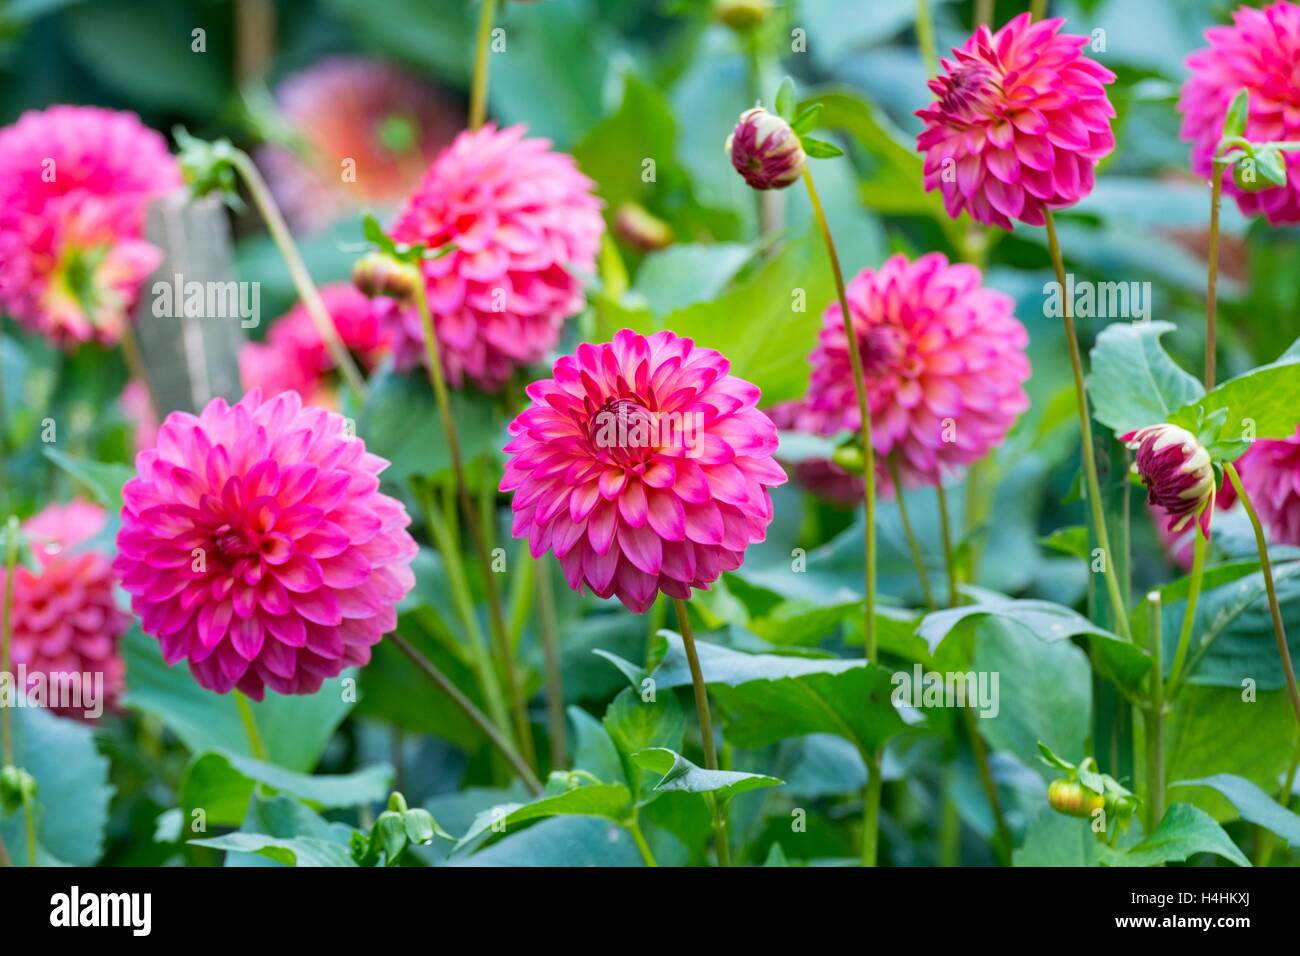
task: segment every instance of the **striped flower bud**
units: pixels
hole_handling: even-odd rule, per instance
[[[1162,423],[1119,436],[1136,453],[1135,470],[1148,490],[1148,504],[1162,508],[1168,518],[1168,531],[1181,532],[1192,520],[1198,520],[1203,534],[1209,536],[1216,486],[1216,479],[1210,456],[1191,433],[1180,427]]]
[[[760,107],[754,107],[742,113],[739,122],[727,140],[725,147],[734,167],[752,188],[762,190],[786,188],[798,180],[805,168],[807,158],[799,137],[784,119]]]

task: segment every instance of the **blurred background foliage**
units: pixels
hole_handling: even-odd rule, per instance
[[[741,110],[760,98],[770,104],[782,74],[794,75],[805,99],[822,98],[825,133],[847,150],[848,160],[817,164],[817,176],[847,272],[878,265],[889,253],[937,250],[984,265],[988,283],[1013,295],[1031,335],[1031,408],[996,457],[951,493],[966,576],[985,589],[1083,607],[1093,600],[1075,528],[1084,524],[1068,364],[1058,319],[1042,309],[1050,268],[1041,230],[993,233],[950,221],[935,196],[923,193],[914,112],[931,100],[914,29],[915,0],[788,0],[753,39],[714,21],[710,0],[549,0],[502,4],[507,51],[493,57],[489,115],[502,124],[522,123],[578,158],[613,212],[633,200],[673,227],[678,244],[647,255],[621,242],[589,283],[591,307],[572,324],[566,342],[607,337],[619,327],[671,328],[721,350],[774,401],[801,396],[807,384],[806,357],[833,289],[801,189],[778,196],[786,228],[780,248],[759,247],[755,198],[726,162],[721,146]],[[0,6],[0,124],[55,102],[91,103],[137,111],[150,126],[256,146],[266,129],[249,106],[282,78],[336,52],[397,62],[438,84],[462,109],[467,97],[476,6],[461,0],[9,0]],[[1195,369],[1202,349],[1208,187],[1189,173],[1174,106],[1186,56],[1237,4],[1228,0],[1060,0],[1050,10],[1094,40],[1094,55],[1116,72],[1117,150],[1102,165],[1094,194],[1061,218],[1062,243],[1079,279],[1152,283],[1151,317],[1175,324],[1164,345]],[[399,785],[457,834],[478,811],[508,796],[500,769],[457,712],[424,688],[404,660],[382,644],[363,676],[359,720],[324,700],[274,702],[283,713],[258,712],[277,763],[304,772],[391,762]],[[814,501],[792,485],[780,489],[768,542],[750,549],[745,566],[695,601],[706,640],[764,653],[841,653],[860,643],[861,531],[851,512]],[[1132,774],[1131,756],[1110,748],[1122,735],[1105,715],[1123,713],[1076,646],[1011,650],[1005,634],[998,666],[1040,695],[986,723],[998,784],[1027,862],[1083,862],[1071,821],[1041,814],[1043,780],[1033,745],[1041,737],[1073,761],[1090,742],[1110,773]],[[190,750],[248,751],[232,712],[218,715],[160,666],[155,646],[135,630],[128,641],[130,695],[145,732],[105,732],[117,787],[104,858],[115,863],[160,862],[177,854],[174,814],[201,782],[176,749],[163,749],[162,724]],[[131,460],[126,421],[113,400],[127,378],[117,356],[88,348],[65,358],[8,325],[0,342],[9,449],[9,508],[22,515],[73,490],[72,479],[50,465],[36,437],[46,416],[58,420],[63,451],[109,465]],[[787,786],[737,798],[734,823],[739,846],[780,845],[792,860],[851,857],[853,800],[866,774],[857,750],[838,736],[816,734],[729,755],[732,766],[778,774]],[[940,714],[938,733],[910,738],[889,752],[886,839],[892,863],[991,862],[991,823],[970,752]],[[1220,294],[1221,379],[1276,357],[1300,334],[1297,231],[1248,222],[1225,203]],[[560,589],[565,691],[576,728],[579,767],[609,758],[599,715],[625,682],[593,649],[641,661],[655,623]],[[1289,755],[1286,704],[1271,697],[1225,749],[1220,717],[1238,691],[1217,685],[1212,660],[1192,677],[1199,699],[1174,728],[1172,780],[1232,771],[1263,783],[1275,780]],[[445,475],[439,427],[422,386],[382,370],[367,407],[351,409],[371,449],[398,462],[385,478],[413,506],[410,475]],[[634,848],[587,818],[558,817],[476,853],[475,862],[635,862]],[[425,547],[400,628],[450,674],[471,684],[436,552]],[[881,517],[883,649],[906,660],[916,656],[908,609],[920,599],[895,505],[883,503]],[[296,299],[286,271],[254,215],[235,218],[238,278],[261,283],[264,315],[278,316]],[[348,278],[360,220],[351,216],[301,241],[317,283]],[[660,862],[688,862],[709,824],[679,800],[652,805]],[[497,472],[505,416],[483,396],[463,395],[457,412],[482,475]],[[1140,593],[1172,576],[1142,508],[1135,506],[1133,591]],[[940,50],[961,44],[972,30],[975,2],[931,2]],[[943,578],[934,495],[917,493],[909,508],[936,584]],[[515,631],[538,690],[542,661],[525,611]],[[826,823],[790,840],[788,807],[804,806]],[[1231,803],[1207,791],[1196,800],[1222,820],[1235,816]],[[1284,580],[1291,633],[1300,633],[1300,593]],[[1105,480],[1118,499],[1127,463],[1115,455]],[[319,740],[274,733],[277,718],[285,728],[312,723]],[[1019,0],[997,0],[998,24],[1026,9]],[[1080,319],[1085,348],[1110,319]],[[239,25],[238,7],[270,9],[270,18]],[[809,574],[788,573],[794,548],[807,550]],[[806,290],[808,312],[790,317],[791,290]],[[508,543],[506,510],[498,507],[498,541]],[[192,53],[193,30],[203,29],[207,52]],[[655,160],[656,182],[641,179],[644,159]],[[212,862],[212,852],[189,847],[189,860]],[[157,824],[162,842],[138,838]]]

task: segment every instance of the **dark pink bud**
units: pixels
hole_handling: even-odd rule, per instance
[[[1148,490],[1148,504],[1162,508],[1169,518],[1168,529],[1175,532],[1182,531],[1193,519],[1198,520],[1203,534],[1209,537],[1216,483],[1210,456],[1190,432],[1171,424],[1159,424],[1125,434],[1119,438],[1137,453],[1134,467]]]
[[[742,114],[725,147],[734,167],[752,188],[762,190],[785,188],[794,183],[803,173],[806,163],[806,155],[798,136],[784,119],[760,107],[755,107]]]

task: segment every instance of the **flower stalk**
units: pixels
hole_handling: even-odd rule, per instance
[[[240,690],[234,690],[233,694],[240,717],[250,748],[253,758],[263,762],[267,760],[268,754],[248,698]]]
[[[700,664],[686,605],[683,600],[674,598],[673,602],[690,670],[706,768],[715,771],[719,769],[706,685]],[[706,794],[711,809],[715,847],[719,866],[726,867],[730,865],[730,859],[725,812],[721,804],[710,794]]]
[[[495,12],[495,0],[482,0],[476,38],[474,67],[472,80],[469,116],[469,129],[476,130],[482,126],[486,118],[487,100],[490,71],[489,62],[491,35]]]
[[[1063,295],[1061,311],[1074,380],[1077,408],[1081,432],[1082,459],[1086,484],[1086,492],[1098,545],[1102,550],[1104,576],[1118,632],[1125,640],[1132,641],[1126,605],[1114,566],[1107,527],[1102,507],[1102,499],[1095,457],[1091,420],[1083,372],[1082,359],[1072,313],[1072,306],[1067,297]],[[1066,287],[1065,269],[1052,211],[1046,210],[1045,221],[1050,253],[1059,286],[1063,291]]]
[[[1148,596],[1148,613],[1149,649],[1152,661],[1150,701],[1145,716],[1147,776],[1147,833],[1153,832],[1163,818],[1165,801],[1164,756],[1164,731],[1165,685],[1163,669],[1163,654],[1161,597],[1159,591],[1151,591]]]

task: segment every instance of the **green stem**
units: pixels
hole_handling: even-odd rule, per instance
[[[1148,596],[1148,611],[1149,649],[1154,665],[1151,672],[1152,681],[1150,705],[1145,714],[1147,777],[1147,807],[1148,813],[1147,832],[1152,833],[1163,818],[1165,802],[1164,757],[1164,725],[1165,687],[1163,675],[1163,654],[1161,600],[1159,591],[1152,591]]]
[[[495,0],[482,0],[476,40],[475,57],[470,100],[469,121],[469,128],[474,131],[481,127],[486,119],[487,99],[489,80],[489,49],[495,9]]]
[[[684,647],[690,670],[706,768],[715,771],[719,769],[706,686],[702,672],[685,602],[674,597],[673,602]],[[713,821],[714,840],[719,866],[729,866],[729,850],[726,829],[725,813],[716,800],[710,799]]]
[[[514,770],[534,796],[540,795],[542,791],[540,782],[531,767],[519,754],[505,736],[459,688],[431,661],[423,655],[401,635],[395,632],[386,639],[393,642],[417,667],[428,678],[478,727]]]
[[[20,530],[19,522],[15,516],[9,516],[5,526],[5,572],[2,605],[0,609],[0,674],[12,675],[12,613],[15,571],[17,564]],[[0,707],[0,746],[2,750],[4,767],[12,765],[14,758],[11,707]],[[19,688],[19,693],[25,693],[25,688]]]
[[[944,781],[940,815],[939,848],[939,865],[946,868],[957,867],[960,863],[960,841],[961,833],[959,808],[953,796],[951,784]]]
[[[643,834],[638,821],[635,817],[625,825],[634,840],[644,863],[647,867],[657,867],[657,862]]]
[[[1273,831],[1261,827],[1257,848],[1255,866],[1260,867],[1268,867],[1270,863],[1277,844],[1277,839]],[[1289,811],[1297,770],[1300,765],[1300,747],[1296,748],[1291,763],[1285,776],[1283,788],[1278,802]]]
[[[510,718],[489,651],[478,621],[460,551],[448,524],[429,490],[417,485],[416,492],[422,503],[431,537],[444,559],[447,582],[458,614],[465,630],[479,683],[490,714],[497,726],[510,733]]]
[[[865,517],[864,550],[864,579],[865,601],[864,640],[867,660],[873,664],[878,656],[874,612],[876,601],[876,525],[875,454],[872,439],[872,427],[867,384],[852,312],[848,305],[842,271],[837,252],[825,214],[810,172],[805,168],[804,179],[814,213],[826,247],[844,323],[860,420],[860,432],[864,464],[864,505]]]
[[[1011,865],[1014,844],[1006,821],[985,744],[979,733],[974,712],[968,706],[961,708],[980,778],[990,809],[994,824],[998,855],[1004,865]]]
[[[1104,575],[1118,631],[1125,640],[1132,641],[1127,611],[1115,569],[1102,504],[1102,500],[1094,450],[1092,429],[1081,356],[1069,298],[1062,297],[1062,316],[1074,380],[1078,416],[1080,421],[1082,454],[1087,496],[1098,544],[1102,551]],[[1049,248],[1060,290],[1066,289],[1065,269],[1052,211],[1046,209],[1045,216]]]
[[[1197,607],[1202,586],[1204,566],[1208,544],[1198,522],[1195,521],[1193,562],[1188,596],[1180,631],[1179,639],[1169,674],[1168,685],[1173,696],[1181,687],[1183,669],[1189,647]],[[1162,660],[1158,658],[1154,660],[1157,668],[1162,667]]]
[[[868,777],[864,793],[863,830],[861,845],[862,867],[876,867],[878,860],[879,828],[879,819],[883,786],[880,753],[865,754]]]
[[[935,486],[939,512],[942,542],[944,554],[948,593],[948,608],[956,607],[959,602],[955,555],[951,536],[949,512],[945,490],[941,480]]]
[[[1271,563],[1268,555],[1266,538],[1253,503],[1247,493],[1233,464],[1225,461],[1224,469],[1236,492],[1253,526],[1261,567],[1266,589],[1275,638],[1285,677],[1289,697],[1298,723],[1300,723],[1300,695],[1290,654],[1276,593]]]
[[[536,766],[531,730],[501,606],[501,600],[486,541],[471,497],[440,357],[440,350],[424,283],[419,281],[415,285],[415,299],[421,323],[429,372],[444,431],[448,452],[452,462],[457,495],[462,514],[478,558],[488,605],[490,629],[503,674],[515,727],[515,736],[530,767]]]
[[[887,466],[894,489],[901,522],[914,565],[927,610],[933,613],[937,608],[930,585],[922,550],[911,523],[906,505],[899,471],[895,457],[887,458]]]
[[[251,751],[253,758],[260,761],[266,761],[268,756],[264,743],[257,725],[250,701],[241,691],[235,690],[233,694]]]
[[[938,70],[933,20],[930,12],[928,0],[916,0],[916,14],[915,21],[918,44],[925,69],[927,78],[935,76]]]
[[[549,556],[544,555],[536,563],[536,586],[538,610],[537,624],[540,641],[543,651],[546,675],[548,715],[552,766],[556,768],[564,766],[568,759],[566,715],[557,622]]]
[[[1207,260],[1206,326],[1205,367],[1205,387],[1207,392],[1214,388],[1216,376],[1216,348],[1217,282],[1219,259],[1220,214],[1223,178],[1225,169],[1217,158],[1212,165],[1211,204]]]
[[[993,24],[992,22],[994,14],[994,0],[976,0],[974,12],[974,25],[977,29],[980,25],[988,25],[992,30]]]
[[[231,162],[242,178],[284,261],[300,298],[336,367],[358,397],[363,400],[367,397],[368,391],[365,380],[342,341],[280,210],[259,170],[248,155],[241,150],[235,150]]]
[[[1031,0],[1030,7],[1031,18],[1036,21],[1045,18],[1047,12],[1048,0]]]

